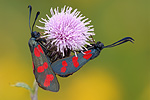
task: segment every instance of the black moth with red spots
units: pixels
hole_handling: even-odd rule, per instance
[[[42,44],[47,40],[40,38],[40,33],[35,31],[33,33],[33,28],[36,20],[39,14],[39,12],[38,11],[31,31],[30,23],[30,19],[32,7],[30,5],[29,8],[30,8],[29,15],[29,25],[31,33],[31,37],[28,43],[29,45],[32,56],[33,64],[33,70],[35,77],[36,80],[39,86],[44,89],[47,90],[55,92],[58,92],[59,90],[59,85],[58,81],[56,77],[56,74],[62,77],[66,77],[72,74],[77,71],[84,65],[89,61],[97,57],[100,53],[102,49],[116,46],[126,42],[129,41],[133,42],[134,40],[130,37],[126,37],[110,45],[106,46],[102,45],[104,44],[100,42],[94,43],[96,44],[90,44],[93,45],[86,48],[89,50],[84,50],[83,52],[79,51],[79,52],[77,55],[69,56],[70,55],[70,51],[67,51],[67,56],[64,57],[60,56],[59,60],[56,56],[56,59],[53,59],[51,54],[49,57],[48,53],[52,53],[46,49],[45,50],[45,46]]]
[[[33,28],[34,24],[33,24],[32,29],[32,31],[30,26],[30,29],[31,33],[31,37],[28,43],[29,45],[32,56],[33,64],[33,70],[35,77],[36,80],[39,86],[44,89],[47,90],[55,92],[59,91],[59,84],[55,74],[52,69],[51,67],[51,63],[48,60],[46,55],[45,54],[45,48],[44,50],[43,45],[42,43],[46,41],[43,39],[38,38],[40,37],[40,33],[35,31],[33,33]],[[29,17],[29,27],[30,25],[30,19],[32,7],[30,6],[29,5],[30,10]],[[39,13],[38,11],[34,22],[35,23],[36,20],[39,14]]]

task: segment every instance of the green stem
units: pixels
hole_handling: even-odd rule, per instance
[[[33,88],[31,94],[31,100],[38,100],[37,96],[38,90],[38,85],[36,81],[36,79],[33,84]]]

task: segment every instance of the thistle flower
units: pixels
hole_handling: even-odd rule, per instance
[[[56,46],[57,50],[57,52],[61,52],[65,57],[65,55],[64,51],[70,49],[68,50],[77,51],[81,51],[85,49],[86,49],[85,45],[89,45],[91,44],[87,42],[93,39],[90,38],[90,36],[95,35],[93,31],[94,31],[93,25],[90,25],[91,20],[88,21],[88,18],[84,18],[86,17],[81,15],[79,10],[78,12],[76,8],[73,12],[72,9],[72,7],[67,6],[69,7],[64,6],[61,10],[60,13],[58,7],[53,10],[51,7],[50,12],[52,16],[50,18],[46,13],[46,15],[48,19],[49,20],[41,18],[42,21],[38,21],[46,25],[44,27],[36,26],[40,29],[42,29],[45,31],[43,36],[40,37],[42,38],[46,38],[47,44],[47,48],[49,48],[51,46]],[[76,52],[75,53],[76,55]]]

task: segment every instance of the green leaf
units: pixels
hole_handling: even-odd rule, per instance
[[[21,82],[19,82],[14,85],[12,85],[12,86],[25,88],[26,89],[30,91],[32,93],[33,92],[31,88],[28,84]]]

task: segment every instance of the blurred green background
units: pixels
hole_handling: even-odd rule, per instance
[[[34,18],[37,11],[40,11],[41,13],[38,19],[42,18],[40,17],[46,18],[46,14],[50,15],[49,11],[52,6],[54,8],[58,6],[61,8],[65,5],[73,7],[74,9],[77,8],[84,15],[89,18],[94,26],[96,35],[94,37],[96,41],[100,41],[106,45],[110,44],[126,36],[130,36],[135,39],[135,43],[126,43],[120,46],[113,48],[108,49],[104,49],[99,56],[95,59],[87,63],[82,69],[75,73],[71,76],[67,78],[58,77],[60,84],[60,91],[57,93],[50,92],[39,88],[38,95],[38,100],[150,100],[150,63],[149,65],[150,57],[150,43],[149,45],[150,37],[150,0],[0,0],[0,30],[1,38],[0,47],[1,45],[0,54],[0,100],[30,100],[30,96],[28,91],[24,88],[20,88],[9,86],[18,82],[24,82],[32,86],[34,79],[32,68],[32,63],[31,56],[28,45],[28,41],[30,37],[30,32],[28,22],[29,10],[27,7],[30,3],[33,8],[31,24]],[[38,31],[42,31],[35,27],[34,30]],[[36,24],[42,26],[37,20]]]

